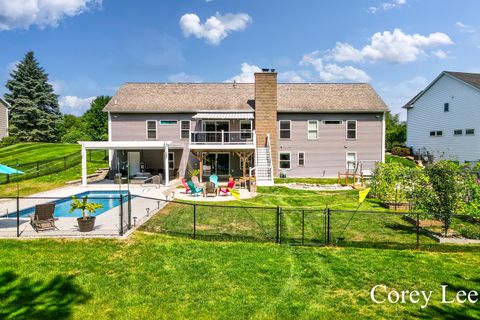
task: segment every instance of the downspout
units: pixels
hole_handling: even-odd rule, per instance
[[[111,114],[112,113],[108,112],[108,141],[111,142],[112,140],[112,131],[111,118]],[[113,156],[114,150],[109,149],[108,152],[109,160],[109,164],[110,168],[114,167],[112,166]]]
[[[385,142],[386,136],[386,121],[385,123],[386,117],[386,112],[384,112],[382,118],[382,132],[381,151],[381,162],[384,163],[385,161],[385,146],[386,140]]]

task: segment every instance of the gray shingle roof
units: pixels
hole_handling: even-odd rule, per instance
[[[480,73],[470,73],[458,72],[447,71],[443,72],[454,77],[477,88],[480,89]]]
[[[160,112],[164,113],[177,112],[222,111],[253,111],[255,106],[254,98],[255,94],[254,84],[210,83],[125,83],[105,107],[104,111],[117,112]],[[278,112],[381,112],[389,110],[383,101],[369,84],[361,83],[355,84],[335,83],[287,84],[279,83],[278,88]]]

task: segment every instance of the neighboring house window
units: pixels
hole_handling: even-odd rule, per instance
[[[430,131],[430,136],[443,136],[443,131]]]
[[[309,140],[318,138],[318,121],[316,120],[309,120],[308,123],[308,138]]]
[[[291,121],[289,120],[280,120],[279,123],[280,139],[290,139],[291,137]]]
[[[304,167],[305,165],[305,152],[301,151],[302,152],[298,152],[298,166],[300,167]]]
[[[156,139],[157,137],[157,121],[155,120],[149,120],[146,122],[147,128],[147,139]]]
[[[323,124],[329,125],[338,124],[342,124],[342,120],[325,120],[324,119]]]
[[[175,168],[175,159],[174,152],[169,152],[168,155],[168,164],[169,170],[174,170]]]
[[[290,152],[280,152],[279,155],[279,168],[282,169],[290,169],[291,167],[291,156]]]
[[[454,131],[454,135],[462,135],[463,134],[463,130],[461,129],[457,129],[455,130]]]
[[[353,170],[356,168],[357,160],[357,153],[355,152],[347,152],[346,155],[346,169]]]
[[[475,133],[475,129],[465,129],[465,134],[468,135],[474,135]]]
[[[181,139],[189,139],[190,133],[190,120],[182,120],[181,123]]]
[[[240,123],[241,139],[244,140],[248,140],[252,138],[252,121],[250,120],[241,120]]]
[[[347,120],[347,139],[356,139],[357,137],[357,121],[355,120]]]
[[[444,103],[444,112],[449,112],[449,103]]]
[[[176,120],[160,120],[160,125],[177,125],[178,123],[178,121]]]

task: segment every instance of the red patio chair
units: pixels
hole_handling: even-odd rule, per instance
[[[227,195],[229,192],[228,188],[233,189],[235,186],[235,181],[233,179],[228,182],[227,187],[221,188],[219,188],[219,194],[222,193],[225,195],[223,196],[227,196]]]
[[[184,193],[187,194],[190,192],[191,194],[191,191],[185,179],[183,177],[181,180],[183,185],[185,189]]]

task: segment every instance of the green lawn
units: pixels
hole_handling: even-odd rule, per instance
[[[339,179],[335,178],[274,178],[274,184],[297,183],[320,184],[337,184]]]
[[[409,160],[402,157],[397,156],[393,155],[386,155],[385,158],[385,162],[388,163],[392,163],[397,162],[395,163],[400,163],[405,166],[410,167],[415,167],[416,165],[414,162]]]
[[[273,244],[232,242],[210,242],[139,232],[127,241],[107,240],[0,240],[0,319],[170,319],[175,318],[194,319],[370,319],[443,318],[454,319],[479,317],[480,305],[440,304],[439,285],[448,284],[451,289],[479,290],[480,280],[477,269],[480,259],[478,252],[419,252],[407,250],[382,250],[362,248],[321,248],[284,246]],[[370,301],[369,290],[379,283],[398,290],[436,290],[429,305],[425,310],[413,304],[377,305]]]
[[[50,143],[21,143],[7,147],[0,148],[0,163],[15,166],[17,162],[22,163],[38,161],[46,161],[69,155],[76,152],[80,153],[80,145],[76,144]],[[20,194],[24,196],[65,186],[65,182],[81,178],[81,167],[80,163],[74,162],[71,167],[63,171],[63,160],[58,162],[58,172],[26,179],[22,175],[19,184]],[[92,173],[99,168],[108,167],[108,163],[104,160],[105,154],[103,150],[96,150],[91,153],[91,162],[90,155],[87,159],[87,169],[88,173]],[[17,193],[17,186],[15,182],[11,182],[7,184],[0,184],[0,196],[15,196]],[[0,181],[5,182],[5,176],[2,176]],[[50,163],[45,166],[50,166]]]

